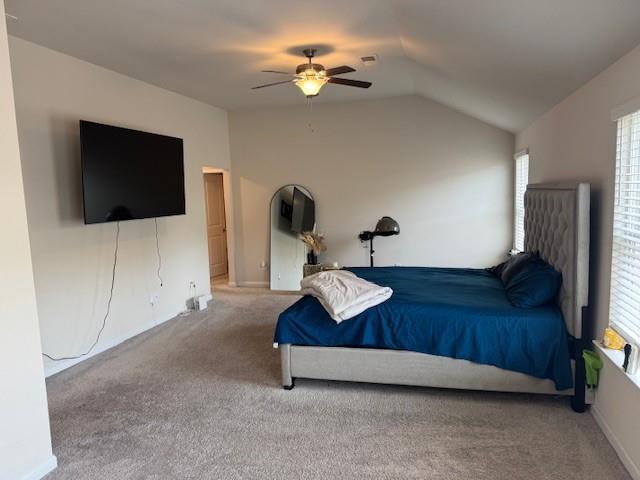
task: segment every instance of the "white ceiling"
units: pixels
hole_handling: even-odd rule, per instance
[[[10,34],[229,110],[305,103],[304,97],[292,84],[252,91],[252,86],[282,79],[278,75],[259,73],[263,69],[292,70],[305,59],[294,53],[307,46],[319,46],[324,54],[317,60],[327,67],[349,64],[359,71],[345,76],[374,82],[369,90],[333,85],[326,86],[316,101],[346,101],[417,93],[436,100],[508,130],[517,131],[640,43],[640,0],[322,0],[44,0],[5,0],[6,11],[20,18],[7,20]],[[377,53],[380,61],[373,67],[363,67],[359,57]]]

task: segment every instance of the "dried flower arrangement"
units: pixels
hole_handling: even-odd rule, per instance
[[[309,250],[308,257],[308,264],[317,264],[317,255],[322,252],[327,250],[327,247],[324,241],[324,236],[318,233],[310,231],[306,231],[299,235],[299,239],[304,243]]]

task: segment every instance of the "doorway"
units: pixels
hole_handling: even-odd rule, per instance
[[[208,250],[209,256],[209,268],[211,281],[212,285],[217,284],[228,283],[229,278],[228,245],[223,173],[204,173],[205,204],[206,208]]]

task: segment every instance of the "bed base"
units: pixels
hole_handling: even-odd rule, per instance
[[[584,412],[586,403],[583,381],[581,386],[576,383],[578,395],[571,389],[557,391],[552,380],[541,379],[517,372],[510,371],[487,365],[478,364],[464,360],[407,351],[357,348],[300,346],[284,344],[279,346],[282,371],[282,385],[286,391],[294,388],[296,378],[429,387],[457,389],[571,396],[571,405],[575,412]],[[584,379],[584,365],[579,362],[571,361],[577,377],[581,370]]]
[[[553,381],[495,367],[452,358],[398,350],[386,350],[369,348],[315,347],[292,345],[279,345],[282,373],[282,385],[285,390],[293,389],[296,378],[306,378],[319,380],[330,380],[455,389],[571,396],[571,406],[575,412],[584,412],[587,401],[584,383],[576,382],[576,389],[556,390]],[[577,378],[580,374],[584,380],[584,363],[579,360],[571,363]]]
[[[444,388],[567,395],[573,395],[573,389],[557,392],[551,380],[535,378],[521,373],[504,370],[493,366],[477,364],[464,360],[407,351],[337,347],[322,347],[287,345],[280,345],[283,388],[292,388],[294,378],[302,378],[403,385]]]
[[[571,396],[571,405],[574,412],[583,413],[592,399],[587,394],[585,382],[585,369],[582,351],[590,346],[590,342],[576,338],[571,353],[575,388],[557,391],[553,381],[503,369],[494,366],[478,364],[465,360],[407,351],[359,348],[303,346],[284,344],[278,346],[281,355],[282,385],[285,390],[293,390],[297,378],[388,384],[457,389]],[[587,308],[582,308],[583,324],[587,324]]]

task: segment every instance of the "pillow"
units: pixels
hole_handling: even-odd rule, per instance
[[[544,305],[556,297],[559,291],[562,280],[562,275],[546,262],[537,256],[533,256],[516,271],[505,284],[505,288],[506,294],[509,300],[514,306],[522,308],[532,308]]]
[[[512,276],[516,272],[527,262],[536,256],[534,254],[523,252],[511,256],[507,261],[493,267],[488,268],[487,271],[497,276],[505,285]]]
[[[501,277],[502,272],[508,261],[506,261],[492,267],[486,268],[486,272],[487,271],[492,274],[499,278]]]

